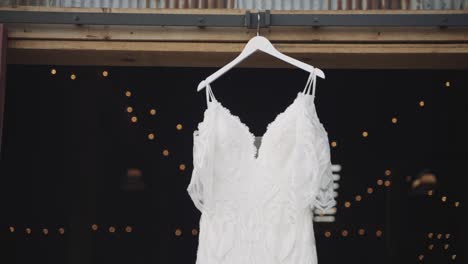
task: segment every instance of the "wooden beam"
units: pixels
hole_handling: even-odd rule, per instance
[[[8,24],[8,63],[17,64],[98,65],[134,66],[218,67],[227,63],[239,53],[250,38],[256,35],[256,29],[241,28],[129,26],[64,25]],[[266,29],[262,28],[259,34],[269,38],[278,50],[322,68],[402,68],[406,69],[417,68],[461,69],[468,67],[468,29],[457,27],[442,28],[416,27],[286,27],[271,27]],[[246,10],[187,9],[65,8],[37,7],[27,7],[5,8],[0,9],[22,11],[91,12],[114,13],[162,13],[231,14],[235,15],[243,14]],[[404,13],[433,14],[454,13],[467,14],[468,10],[385,10],[275,11],[271,13],[301,14],[306,13],[349,14],[387,14]],[[290,66],[260,54],[245,62],[239,67],[288,67]]]
[[[80,65],[138,66],[202,67],[219,67],[230,61],[243,49],[245,43],[211,43],[155,42],[99,41],[63,41],[41,40],[11,40],[9,44],[9,63],[22,64]],[[274,45],[282,52],[321,68],[344,68],[367,69],[389,68],[396,69],[431,69],[435,68],[456,69],[468,68],[468,43],[454,44],[339,44],[301,44],[279,43]],[[241,64],[240,67],[252,67],[281,68],[291,66],[270,56],[260,53],[253,56]]]

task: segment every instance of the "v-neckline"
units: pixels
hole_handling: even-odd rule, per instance
[[[215,99],[209,103],[215,103],[222,109],[230,116],[235,119],[240,126],[243,127],[246,132],[249,136],[250,140],[249,144],[251,149],[251,157],[254,162],[259,162],[263,155],[261,155],[264,147],[264,143],[265,139],[271,132],[271,128],[279,119],[282,116],[292,108],[298,101],[304,97],[309,97],[305,99],[310,99],[310,97],[314,97],[314,95],[302,92],[298,92],[293,102],[288,105],[283,111],[279,112],[273,120],[267,124],[265,131],[262,135],[258,136],[251,132],[250,127],[244,122],[242,120],[238,115],[232,113],[229,108],[225,107],[221,102]],[[259,145],[258,149],[255,145],[255,137],[261,137],[260,147]]]

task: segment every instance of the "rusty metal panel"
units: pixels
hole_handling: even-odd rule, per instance
[[[406,9],[417,10],[422,9],[437,10],[446,9],[451,10],[468,9],[468,0],[2,0],[0,5],[4,6],[17,5],[49,6],[64,7],[97,7],[120,8],[222,8],[272,10],[359,10],[382,9]]]

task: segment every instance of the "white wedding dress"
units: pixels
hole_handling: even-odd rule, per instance
[[[316,76],[311,73],[303,92],[299,92],[293,102],[268,125],[259,148],[255,147],[255,136],[246,124],[242,122],[238,116],[234,115],[215,98],[210,86],[206,87],[207,106],[202,119],[193,135],[193,169],[190,183],[187,190],[195,206],[201,213],[196,264],[317,264],[317,259],[313,223],[313,209],[319,209],[325,211],[335,206],[329,142],[327,133],[318,118],[314,104]],[[313,82],[312,94],[308,93]]]

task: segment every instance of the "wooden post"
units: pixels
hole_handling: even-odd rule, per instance
[[[5,25],[4,24],[0,24],[0,153],[2,149],[2,140],[3,122],[5,100],[6,80],[6,63],[7,41],[7,29]]]

